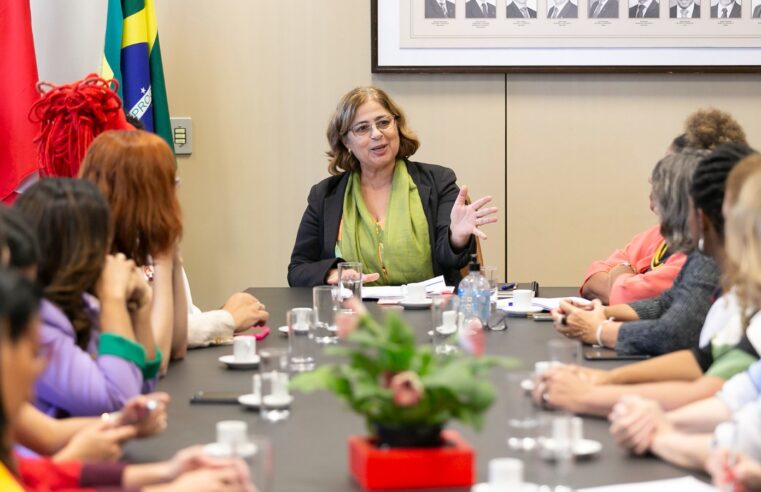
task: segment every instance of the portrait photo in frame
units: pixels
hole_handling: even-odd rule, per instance
[[[452,17],[426,17],[432,6],[442,0],[371,0],[371,41],[373,73],[469,73],[572,72],[697,73],[761,73],[761,17],[752,17],[759,0],[735,0],[738,4],[747,2],[739,17],[713,18],[710,9],[718,0],[696,0],[692,3],[674,0],[605,0],[490,0],[481,17],[466,16],[467,4],[475,0],[448,0]],[[687,9],[679,10],[679,5],[689,5]]]

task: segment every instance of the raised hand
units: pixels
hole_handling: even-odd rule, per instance
[[[493,215],[497,213],[497,207],[485,207],[485,205],[492,201],[492,196],[487,196],[479,199],[468,205],[467,200],[468,190],[467,186],[462,186],[453,206],[450,216],[450,242],[454,249],[460,250],[465,247],[470,239],[470,235],[474,235],[486,241],[487,235],[478,227],[488,224],[493,223],[497,221],[497,217]]]

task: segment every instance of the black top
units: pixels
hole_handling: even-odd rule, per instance
[[[328,272],[344,259],[334,257],[338,231],[342,215],[344,195],[350,173],[344,173],[325,179],[312,187],[308,197],[308,203],[299,227],[288,270],[288,284],[293,287],[306,287],[324,284]],[[450,169],[442,166],[405,161],[410,177],[417,187],[428,223],[434,276],[443,275],[448,285],[457,285],[461,278],[459,269],[467,265],[470,255],[476,252],[476,243],[472,235],[470,242],[462,252],[454,252],[449,241],[450,213],[459,192],[455,173]],[[387,255],[394,253],[386,250]]]

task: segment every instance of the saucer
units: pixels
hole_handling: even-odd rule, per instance
[[[520,309],[516,307],[511,306],[501,309],[509,314],[522,315],[526,315],[530,313],[537,313],[541,312],[545,309],[540,306],[533,305],[527,309]]]
[[[233,454],[230,447],[219,443],[213,442],[215,443],[210,443],[203,446],[203,454],[209,456],[219,458],[229,458]],[[236,447],[234,455],[241,458],[246,458],[255,455],[258,451],[258,446],[251,442],[240,444]]]
[[[294,397],[290,394],[284,397],[277,397],[271,394],[269,395],[265,395],[262,399],[262,403],[266,403],[267,406],[277,408],[285,408],[290,406],[294,399]]]
[[[287,337],[289,332],[287,324],[283,326],[281,326],[277,329],[280,334]]]
[[[588,458],[600,453],[602,449],[602,445],[599,441],[588,439],[581,439],[574,444],[574,455],[578,458]],[[553,452],[555,445],[554,439],[547,439],[544,443],[544,448],[542,452],[543,457],[546,459],[553,460]]]
[[[234,355],[233,354],[222,356],[217,359],[231,369],[253,369],[258,366],[260,361],[260,356],[256,355],[249,361],[244,362],[240,362],[235,360]]]
[[[508,486],[501,487],[495,484],[486,482],[484,483],[479,483],[472,486],[471,492],[508,492]],[[509,492],[536,492],[540,487],[536,484],[527,482],[523,482],[519,489],[512,486],[509,487]]]
[[[529,393],[533,392],[535,386],[533,380],[529,378],[530,379],[525,379],[521,381],[520,386],[525,392]]]
[[[406,309],[426,309],[432,305],[432,299],[412,300],[402,299],[399,303]]]
[[[248,408],[259,408],[261,404],[261,395],[250,393],[251,394],[246,394],[239,396],[238,401],[240,404]]]

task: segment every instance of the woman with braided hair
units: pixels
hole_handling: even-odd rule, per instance
[[[57,86],[44,82],[37,84],[42,97],[35,103],[30,112],[30,119],[41,124],[41,131],[34,141],[38,151],[40,176],[76,177],[79,171],[80,164],[91,142],[102,132],[115,129],[130,130],[135,129],[127,120],[122,108],[122,103],[117,94],[118,82],[114,80],[107,81],[91,73],[85,79],[69,84]]]

